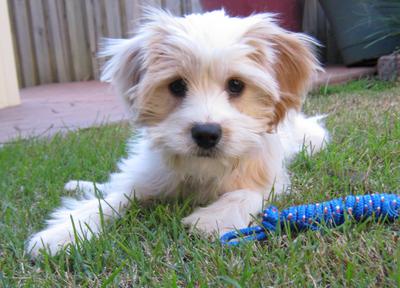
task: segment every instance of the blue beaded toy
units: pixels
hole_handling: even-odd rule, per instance
[[[371,218],[378,220],[380,219],[389,221],[393,221],[399,217],[400,209],[400,195],[392,194],[373,194],[369,195],[348,196],[344,199],[340,198],[321,203],[295,206],[290,207],[284,210],[280,213],[275,206],[271,206],[263,211],[263,219],[261,225],[249,227],[229,232],[223,235],[220,239],[222,244],[235,246],[243,242],[256,240],[261,241],[267,239],[267,231],[275,232],[278,227],[282,228],[286,227],[300,231],[308,229],[314,230],[318,230],[321,223],[325,223],[329,227],[334,227],[343,224],[346,218],[351,218],[358,222]]]

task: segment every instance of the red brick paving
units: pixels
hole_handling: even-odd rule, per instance
[[[122,120],[127,119],[127,114],[124,110],[121,100],[114,96],[109,85],[93,81],[82,82],[51,84],[28,88],[21,90],[21,97],[22,103],[18,106],[0,109],[0,143],[6,142],[18,137],[26,138],[32,136],[48,136],[60,131],[62,132],[95,126],[105,123],[117,122]],[[374,74],[377,70],[374,68],[360,68],[328,67],[325,74],[319,74],[315,84],[317,86],[340,83],[359,78],[363,76]]]
[[[59,131],[63,132],[80,128],[85,128],[100,125],[104,123],[115,122],[126,119],[126,114],[120,100],[113,94],[109,85],[94,81],[87,82],[77,82],[53,84],[39,86],[23,89],[21,91],[21,105],[2,109],[0,109],[0,143],[8,141],[18,136],[24,138],[31,136],[47,136]]]
[[[342,66],[331,66],[326,68],[325,69],[325,73],[319,73],[317,78],[315,82],[315,86],[320,86],[336,84],[345,83],[351,80],[359,79],[367,76],[374,75],[377,71],[376,67],[354,67],[350,68]]]

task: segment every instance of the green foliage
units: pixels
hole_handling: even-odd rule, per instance
[[[374,23],[382,23],[384,24],[382,28],[368,37],[371,41],[366,47],[371,46],[379,42],[391,37],[400,37],[400,2],[397,0],[367,0],[365,4],[375,8],[375,11],[380,11],[380,14],[369,17],[368,21]],[[395,53],[399,51],[400,47],[397,47]]]
[[[134,203],[127,216],[104,228],[106,233],[90,241],[81,241],[78,247],[53,257],[45,255],[33,264],[23,250],[24,240],[33,232],[41,228],[48,213],[59,204],[60,197],[69,194],[61,189],[68,179],[106,180],[108,174],[115,169],[116,161],[124,155],[125,142],[130,132],[127,125],[113,125],[70,133],[64,136],[58,135],[51,139],[35,139],[7,144],[0,150],[0,287],[206,287],[344,287],[400,287],[400,227],[399,223],[384,225],[373,223],[355,224],[347,223],[339,228],[318,233],[310,231],[296,235],[271,235],[268,241],[260,244],[250,243],[237,248],[221,247],[218,243],[197,235],[190,235],[179,222],[192,209],[188,203],[157,203],[147,208]],[[293,187],[291,193],[276,198],[273,202],[281,208],[294,204],[319,201],[351,193],[399,191],[400,167],[400,88],[376,81],[362,80],[342,86],[328,87],[323,94],[314,94],[305,104],[306,113],[329,113],[326,125],[332,136],[332,142],[326,150],[312,157],[300,153],[291,166]]]

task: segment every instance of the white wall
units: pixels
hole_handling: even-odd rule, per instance
[[[16,105],[20,104],[20,98],[19,94],[17,77],[15,61],[9,17],[8,9],[7,5],[8,1],[0,0],[0,33],[1,37],[0,44],[0,108]]]

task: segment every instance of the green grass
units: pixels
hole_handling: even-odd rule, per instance
[[[85,241],[69,254],[63,252],[54,257],[44,256],[33,264],[23,250],[24,240],[33,232],[41,228],[48,213],[60,203],[60,196],[68,194],[61,188],[68,179],[89,179],[102,182],[115,169],[117,159],[125,154],[125,141],[130,133],[128,125],[115,125],[71,133],[50,139],[19,141],[4,146],[0,151],[0,287],[67,287],[76,286],[99,287],[270,287],[343,287],[400,287],[400,223],[380,225],[375,223],[349,224],[323,233],[307,232],[296,235],[271,235],[268,241],[261,244],[250,243],[237,248],[224,247],[199,236],[189,235],[180,223],[181,218],[188,214],[193,207],[179,203],[166,204],[158,203],[146,208],[134,204],[127,216],[106,227],[106,233],[89,242]],[[373,81],[374,89],[361,89],[353,87],[365,87],[365,80],[328,89],[329,93],[313,93],[304,105],[307,113],[329,113],[326,124],[332,135],[332,142],[326,150],[313,157],[300,154],[291,165],[293,188],[292,193],[273,200],[281,209],[293,204],[319,201],[352,193],[400,191],[400,87]]]
[[[384,81],[380,81],[374,78],[363,78],[356,81],[352,81],[342,85],[328,85],[322,86],[311,93],[313,95],[328,95],[342,93],[352,93],[361,92],[367,90],[377,92],[385,90],[392,88],[396,86],[395,82]]]

